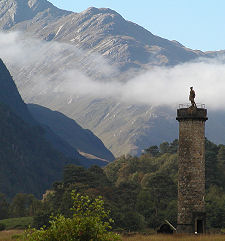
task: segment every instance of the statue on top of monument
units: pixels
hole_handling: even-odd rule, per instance
[[[194,92],[193,87],[190,87],[190,91],[189,100],[191,101],[192,107],[196,107],[196,104],[194,100],[195,96],[195,90]]]

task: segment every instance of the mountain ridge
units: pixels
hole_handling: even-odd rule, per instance
[[[54,5],[49,2],[45,0],[4,0],[0,2],[0,10],[1,8],[0,16],[1,22],[0,20],[1,29],[5,30],[9,30],[11,27],[20,22],[32,19],[36,16],[41,12],[44,12],[49,11],[49,13],[48,14],[53,16],[54,17],[60,17],[70,12],[67,11],[58,9]]]
[[[35,75],[44,75],[47,81],[51,81],[69,68],[78,70],[92,79],[102,81],[119,81],[124,82],[136,76],[144,71],[151,70],[156,66],[173,66],[195,60],[202,57],[210,58],[219,53],[205,53],[198,50],[191,50],[177,42],[164,39],[154,35],[150,32],[137,24],[125,20],[121,15],[110,9],[99,9],[91,7],[80,13],[67,12],[61,17],[55,17],[50,14],[40,15],[32,19],[20,22],[11,27],[8,31],[23,30],[24,35],[35,37],[50,43],[65,43],[69,46],[74,46],[82,50],[80,56],[74,55],[75,49],[64,51],[64,55],[58,59],[51,55],[52,61],[45,65],[37,60],[34,66],[24,66],[19,68],[18,72],[14,72],[15,80],[25,102],[38,104],[63,113],[78,122],[83,128],[87,128],[94,132],[116,156],[127,153],[138,154],[149,145],[158,144],[164,141],[171,141],[177,137],[175,118],[175,112],[164,108],[155,108],[149,105],[139,105],[123,103],[115,99],[84,96],[69,93],[34,93],[32,88],[39,80]],[[109,65],[119,70],[107,75],[103,73],[105,67],[98,63],[98,70],[93,69],[94,61],[100,55]],[[209,138],[215,142],[219,141],[225,142],[225,138],[221,136],[217,138]],[[222,117],[217,115],[215,122],[221,123]],[[59,82],[63,86],[64,77]],[[25,68],[28,74],[24,74]],[[212,122],[210,129],[213,130]],[[79,75],[74,78],[79,78]]]

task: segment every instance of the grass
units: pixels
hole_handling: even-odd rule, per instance
[[[10,240],[16,241],[20,241],[20,235],[25,231],[23,230],[4,230],[6,231],[1,231],[0,234],[0,241],[12,241]]]
[[[33,218],[31,217],[23,217],[19,218],[13,218],[1,220],[0,219],[0,223],[2,223],[6,226],[6,230],[17,229],[25,229],[30,225],[32,224]]]
[[[147,235],[136,235],[132,236],[124,236],[122,237],[122,241],[224,241],[225,239],[225,235]]]
[[[132,236],[122,236],[122,241],[224,241],[225,239],[225,235],[201,235],[197,236],[193,235],[134,235]],[[20,241],[20,235],[23,234],[24,230],[6,230],[0,232],[0,241]]]

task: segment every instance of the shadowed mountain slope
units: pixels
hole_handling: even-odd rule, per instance
[[[90,130],[84,129],[80,126],[73,120],[59,112],[51,110],[42,106],[31,104],[27,104],[28,108],[30,112],[34,117],[38,121],[43,124],[48,126],[59,136],[63,139],[67,141],[73,147],[82,152],[87,153],[100,158],[110,161],[114,160],[114,156],[112,154],[104,145],[101,140],[94,135]]]
[[[0,103],[0,143],[1,147],[0,154],[0,192],[5,193],[8,197],[12,197],[18,192],[32,193],[39,197],[50,187],[52,183],[61,177],[63,167],[66,163],[66,158],[61,153],[56,151],[46,140],[44,137],[44,129],[38,126],[34,127],[31,126],[26,123],[16,115],[7,107]],[[79,162],[72,162],[75,163]]]
[[[36,120],[34,120],[27,107],[20,96],[11,76],[8,70],[1,59],[0,62],[0,147],[0,192],[5,193],[9,198],[20,192],[32,193],[40,197],[43,192],[50,187],[53,182],[61,178],[63,167],[67,164],[71,163],[87,167],[93,164],[106,165],[105,161],[94,158],[87,158],[79,154],[75,148],[71,146],[65,141],[53,132],[48,126],[39,124]]]

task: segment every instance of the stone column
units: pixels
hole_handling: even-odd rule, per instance
[[[181,108],[177,110],[177,119],[179,122],[179,138],[178,161],[178,206],[177,229],[178,233],[205,233],[205,200],[204,202],[205,194],[205,122],[207,119],[207,110],[203,108],[190,107],[188,108]]]

